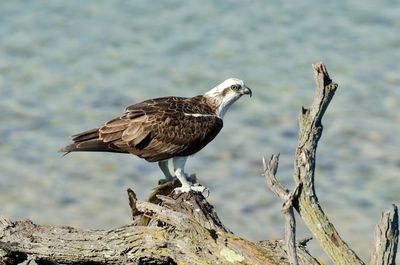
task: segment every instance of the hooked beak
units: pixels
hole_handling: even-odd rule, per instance
[[[249,95],[251,98],[252,94],[252,91],[249,87],[245,86],[241,89],[241,94],[244,95]]]

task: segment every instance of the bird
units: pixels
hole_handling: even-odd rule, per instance
[[[149,162],[157,162],[165,177],[164,182],[172,181],[176,177],[181,182],[181,186],[173,191],[178,192],[202,192],[207,188],[197,183],[192,183],[184,169],[188,157],[198,152],[214,139],[223,127],[223,119],[228,109],[240,98],[244,95],[252,96],[252,91],[242,80],[235,78],[229,78],[202,95],[198,95],[190,98],[173,96],[150,99],[127,107],[122,115],[108,121],[100,127],[78,133],[72,136],[72,142],[58,151],[66,153],[81,151],[126,153],[132,154],[144,159]],[[174,177],[170,172],[168,162],[172,160]]]

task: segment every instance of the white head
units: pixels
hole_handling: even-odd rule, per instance
[[[212,104],[216,106],[216,114],[221,118],[222,118],[230,106],[243,95],[247,95],[252,96],[252,90],[246,86],[242,80],[235,78],[229,78],[220,84],[204,94],[204,97],[211,101]]]

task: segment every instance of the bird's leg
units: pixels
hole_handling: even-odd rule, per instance
[[[173,180],[174,179],[169,170],[168,165],[168,160],[162,160],[164,161],[159,161],[158,164],[161,170],[164,174],[165,175],[165,179],[160,179],[159,181],[159,185],[160,185]]]
[[[181,187],[175,189],[174,192],[178,193],[179,192],[187,192],[194,191],[203,192],[206,188],[200,185],[194,186],[188,180],[186,175],[184,171],[184,167],[187,159],[187,157],[174,157],[173,159],[173,163],[175,175],[180,181],[182,185]]]

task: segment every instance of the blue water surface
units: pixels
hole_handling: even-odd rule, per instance
[[[310,1],[103,1],[53,0],[31,1],[2,1],[0,10],[0,214],[14,219],[28,218],[37,223],[70,225],[87,228],[111,228],[129,223],[130,216],[125,189],[131,186],[144,201],[162,175],[157,166],[130,155],[98,153],[76,153],[63,157],[56,151],[68,142],[72,134],[101,125],[105,121],[121,114],[125,106],[150,98],[170,95],[191,96],[203,93],[230,76],[243,79],[254,92],[253,98],[241,98],[226,115],[223,129],[217,138],[203,150],[188,160],[186,171],[197,174],[201,182],[212,190],[208,201],[214,204],[224,223],[236,233],[248,239],[257,240],[283,237],[283,219],[280,211],[281,203],[263,184],[261,156],[281,153],[278,177],[285,185],[292,187],[293,155],[297,138],[297,117],[301,106],[310,104],[314,91],[311,64],[323,60],[339,88],[324,118],[324,132],[318,148],[316,185],[321,204],[345,240],[366,260],[373,246],[373,231],[381,212],[400,202],[400,157],[399,153],[400,113],[400,1]],[[310,236],[309,231],[299,222],[299,237]],[[326,259],[315,242],[311,247],[314,254]]]

